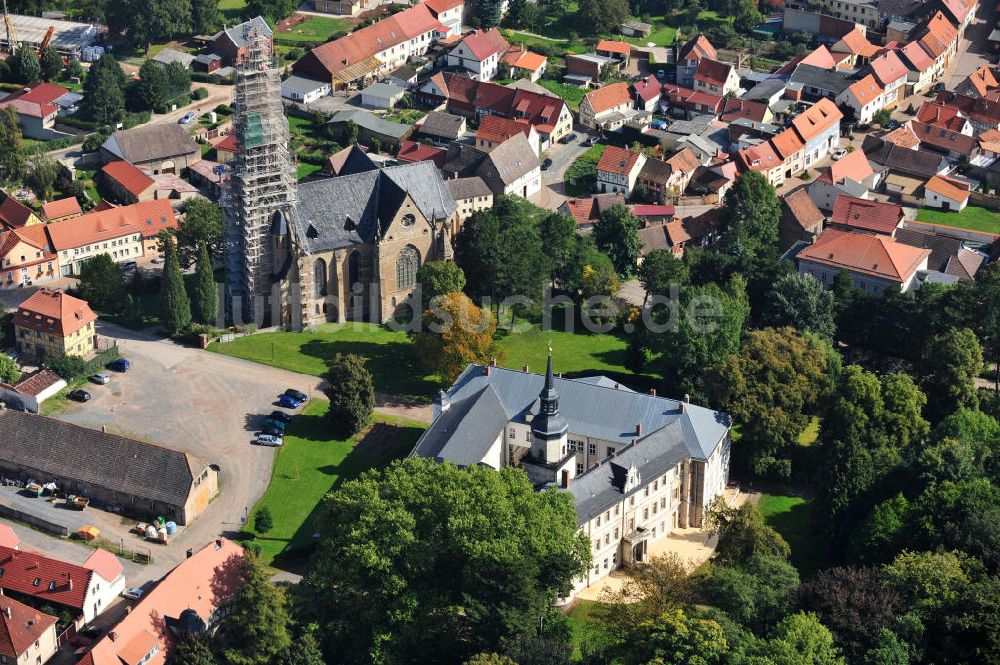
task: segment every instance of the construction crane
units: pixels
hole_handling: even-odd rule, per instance
[[[8,50],[10,54],[14,53],[18,46],[18,42],[13,21],[8,12],[6,0],[3,0],[4,20],[6,28],[6,34],[8,46]]]
[[[54,26],[49,26],[38,49],[37,55],[40,57],[45,48],[48,46],[51,39],[54,33]]]

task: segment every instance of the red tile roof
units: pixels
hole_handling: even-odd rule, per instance
[[[926,124],[912,119],[909,123],[914,134],[922,143],[939,149],[966,155],[972,156],[978,146],[975,138],[943,127]]]
[[[214,146],[217,151],[224,151],[234,153],[238,150],[238,145],[237,138],[235,133],[231,133],[226,136]]]
[[[967,122],[958,109],[941,103],[928,101],[922,104],[917,114],[916,119],[923,123],[957,131],[961,131]]]
[[[682,48],[678,57],[678,62],[690,59],[713,58],[717,57],[717,51],[703,33],[699,33],[698,35],[687,42]]]
[[[866,106],[870,103],[876,100],[883,91],[873,75],[870,74],[850,85],[848,89],[862,107]]]
[[[880,137],[882,140],[907,149],[913,149],[919,146],[919,141],[907,123],[893,131]]]
[[[731,122],[739,119],[747,119],[757,122],[763,122],[768,112],[768,106],[763,103],[736,98],[726,97],[723,106],[720,116],[720,120],[727,122]]]
[[[887,87],[892,83],[906,77],[908,73],[908,69],[894,50],[888,50],[870,61],[869,65],[873,73],[883,87]]]
[[[6,547],[0,547],[0,587],[5,591],[12,591],[34,597],[43,602],[53,603],[82,610],[92,573],[89,569],[37,553],[18,550]]]
[[[595,169],[599,172],[605,172],[620,175],[626,175],[632,172],[642,153],[640,153],[616,146],[608,145],[605,149]]]
[[[842,43],[849,53],[864,57],[872,57],[878,50],[856,27],[843,36],[834,46],[834,50],[840,50],[839,45]]]
[[[834,229],[826,229],[813,243],[799,252],[797,258],[830,266],[839,269],[878,277],[901,283],[906,282],[930,254],[930,250],[913,247],[897,242],[888,236],[846,232]]]
[[[959,109],[963,115],[971,120],[988,125],[1000,125],[1000,102],[982,98],[976,98],[947,91],[940,91],[934,101]]]
[[[649,76],[633,83],[633,88],[639,98],[647,102],[654,100],[660,97],[662,93],[662,85],[655,77]]]
[[[72,215],[82,214],[82,209],[76,197],[72,196],[56,200],[43,204],[42,209],[46,218],[50,220]]]
[[[519,133],[524,134],[527,139],[531,137],[532,125],[525,120],[513,120],[491,115],[487,115],[482,118],[476,134],[476,140],[483,140],[492,143],[501,143]]]
[[[757,145],[746,148],[737,152],[736,158],[738,163],[742,165],[743,170],[768,171],[783,164],[783,160],[778,154],[769,140]]]
[[[434,163],[436,167],[441,169],[447,159],[448,151],[445,149],[423,144],[409,140],[403,140],[396,158],[401,162],[410,163],[425,161],[430,161]]]
[[[633,101],[630,92],[628,83],[623,82],[619,82],[591,91],[585,95],[585,100],[588,100],[596,115],[597,114],[624,104],[631,105]]]
[[[451,9],[461,6],[465,4],[464,0],[426,0],[425,3],[434,15],[438,15]]]
[[[831,99],[823,98],[793,119],[792,124],[802,140],[806,143],[826,130],[834,123],[838,123],[843,118],[843,114]]]
[[[0,101],[0,109],[12,105],[19,114],[39,118],[44,118],[59,111],[53,102],[70,91],[66,88],[48,83],[33,83],[20,90],[9,95]]]
[[[942,176],[936,175],[927,181],[924,188],[950,199],[961,202],[967,201],[969,197],[970,187],[969,183],[964,182]]]
[[[488,31],[476,30],[468,35],[461,41],[465,46],[476,59],[481,62],[494,55],[500,54],[504,52],[509,48],[509,44],[502,36],[497,28],[492,28]]]
[[[126,161],[114,161],[104,166],[102,170],[104,174],[116,181],[128,192],[136,196],[140,196],[155,183],[154,179],[137,167]]]
[[[0,601],[0,655],[15,662],[20,662],[22,655],[38,641],[57,621],[56,617],[41,612],[29,606],[8,597],[2,597]]]
[[[806,187],[800,187],[781,198],[784,205],[783,217],[789,218],[804,230],[811,231],[821,225],[825,217],[812,200]]]
[[[0,222],[11,228],[17,228],[26,226],[34,212],[12,196],[8,194],[0,205]]]
[[[41,332],[52,333],[65,337],[83,328],[98,318],[87,302],[71,296],[60,290],[41,289],[22,302],[17,308],[12,321],[13,325]]]
[[[723,87],[728,79],[730,74],[733,70],[733,65],[708,58],[702,58],[699,62],[696,70],[694,74],[694,80],[699,81],[699,80],[722,87]]]
[[[688,105],[698,105],[703,109],[710,110],[714,113],[718,113],[722,105],[724,98],[721,96],[706,92],[697,91],[692,94],[685,100]]]
[[[872,201],[844,195],[838,195],[830,219],[832,224],[837,224],[851,229],[855,229],[890,235],[894,232],[903,217],[902,208],[898,205],[876,201]]]
[[[98,212],[90,212],[82,216],[46,226],[54,248],[58,251],[86,245],[96,242],[131,234],[140,233],[144,237],[152,237],[164,230],[177,228],[177,221],[169,200],[161,199],[112,208]]]
[[[922,47],[919,42],[915,40],[908,43],[899,50],[904,57],[916,71],[923,72],[934,66],[934,61]]]
[[[98,574],[100,577],[108,582],[114,582],[119,577],[124,574],[124,566],[112,553],[102,548],[98,548],[86,559],[82,565]]]
[[[569,199],[565,201],[567,209],[578,225],[592,223],[598,219],[597,208],[597,201],[593,198],[584,198],[580,199]]]
[[[561,98],[521,89],[514,89],[488,82],[480,82],[453,73],[444,73],[431,78],[444,93],[450,104],[455,104],[470,111],[489,111],[493,114],[526,119],[534,125],[539,132],[547,134],[553,130],[563,110],[568,108]]]
[[[624,42],[605,39],[601,39],[597,44],[595,48],[597,52],[603,51],[626,56],[630,55],[632,46],[628,43]]]

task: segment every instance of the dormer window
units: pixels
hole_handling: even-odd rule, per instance
[[[629,467],[624,490],[627,493],[638,487],[641,483],[641,478],[637,468],[633,465]]]

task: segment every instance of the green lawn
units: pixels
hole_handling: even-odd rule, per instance
[[[800,434],[798,438],[798,444],[804,446],[809,446],[816,442],[818,439],[820,431],[820,422],[819,417],[813,416],[805,428]]]
[[[791,561],[798,569],[803,578],[809,577],[820,568],[822,560],[821,542],[818,540],[812,501],[801,497],[763,493],[761,497],[758,507],[766,522],[780,533],[791,546]]]
[[[406,333],[393,331],[385,327],[368,323],[347,323],[342,325],[326,324],[311,332],[288,332],[262,333],[240,338],[224,344],[212,343],[208,350],[267,364],[272,364],[286,369],[320,377],[326,372],[328,359],[336,353],[355,353],[364,357],[373,375],[376,391],[426,400],[440,387],[436,376],[426,374],[418,362]],[[646,379],[629,375],[623,364],[626,344],[622,338],[608,334],[577,334],[556,330],[545,332],[533,325],[527,332],[502,334],[498,340],[504,366],[520,369],[526,362],[533,371],[544,371],[549,341],[553,346],[556,370],[571,375],[602,373],[619,376],[627,383],[631,379],[644,385],[629,386],[644,390]]]
[[[971,230],[1000,234],[1000,213],[984,208],[969,205],[960,212],[947,211],[925,208],[918,211],[916,219],[918,221],[949,226]]]
[[[275,41],[288,43],[311,42],[327,42],[337,33],[346,32],[351,29],[351,23],[345,20],[331,17],[309,16],[306,20],[296,25],[289,31],[275,32]]]
[[[268,489],[252,511],[246,528],[260,545],[264,561],[280,567],[300,561],[319,528],[319,507],[323,498],[331,489],[371,468],[379,468],[409,453],[426,425],[404,419],[376,416],[371,428],[357,437],[346,440],[331,439],[326,414],[329,403],[316,398],[291,423],[282,448],[278,450]],[[264,505],[272,513],[274,528],[266,534],[255,534],[253,528],[253,514]]]
[[[567,196],[579,196],[592,191],[596,180],[596,166],[604,152],[605,145],[597,144],[586,151],[568,168],[565,175],[566,191]]]
[[[584,53],[589,50],[587,46],[578,40],[571,42],[567,39],[563,38],[546,37],[534,34],[529,34],[525,32],[507,29],[502,31],[506,39],[513,45],[524,45],[530,49],[534,46],[540,46],[547,49],[558,49],[563,56],[567,53]]]
[[[677,30],[675,26],[669,25],[663,22],[658,21],[653,24],[654,28],[648,37],[642,37],[622,36],[618,37],[620,40],[642,46],[646,46],[650,41],[659,46],[668,46],[673,44]]]
[[[296,179],[301,180],[314,173],[322,169],[321,165],[314,164],[303,162],[299,162],[296,171]]]
[[[566,615],[571,633],[571,640],[573,647],[573,660],[581,660],[581,645],[590,641],[594,634],[597,620],[593,613],[600,605],[598,601],[578,600],[571,610]]]
[[[242,14],[245,8],[246,4],[245,0],[219,0],[218,6],[224,16],[227,25],[232,25],[238,23],[242,20]]]
[[[549,79],[540,79],[538,84],[563,99],[572,110],[576,111],[587,92],[586,89],[576,86],[565,84]]]

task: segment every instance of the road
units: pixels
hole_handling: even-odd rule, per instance
[[[980,2],[976,17],[966,30],[965,36],[961,41],[957,55],[953,60],[949,71],[943,79],[948,90],[952,90],[980,66],[992,64],[989,53],[990,43],[986,40],[993,28],[995,9],[995,3],[987,2]]]
[[[589,148],[582,143],[590,136],[584,130],[574,129],[578,139],[568,144],[555,143],[543,156],[552,160],[552,164],[547,170],[542,172],[542,188],[537,201],[539,206],[548,209],[555,210],[568,198],[565,193],[564,177],[566,172],[573,162]]]

